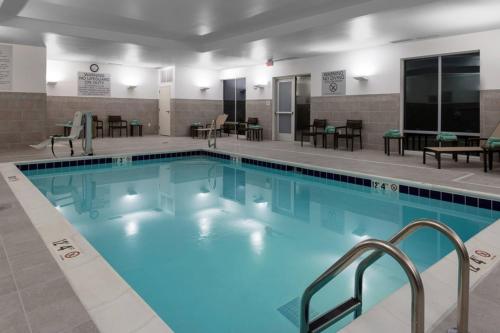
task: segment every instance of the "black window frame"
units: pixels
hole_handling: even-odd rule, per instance
[[[453,132],[459,135],[466,136],[476,136],[480,135],[480,120],[481,116],[480,107],[480,88],[478,83],[476,97],[474,102],[469,104],[469,108],[471,108],[473,113],[470,117],[475,118],[470,121],[471,127],[464,131],[455,131],[444,128],[443,124],[444,120],[443,106],[444,94],[449,92],[443,92],[443,78],[445,77],[443,71],[443,62],[450,58],[470,55],[478,58],[478,64],[474,69],[478,76],[478,81],[480,81],[481,68],[480,63],[481,52],[476,50],[477,51],[467,51],[455,53],[413,58],[403,59],[402,74],[402,87],[403,91],[402,110],[404,132],[412,134],[425,134],[432,135],[444,131],[449,132]],[[409,126],[408,121],[409,115],[410,117],[407,99],[407,86],[408,82],[407,77],[407,66],[410,61],[420,61],[431,60],[435,58],[438,62],[437,81],[438,79],[437,104],[437,126],[435,130],[426,130],[412,129],[413,126]]]
[[[228,115],[228,122],[246,122],[246,78],[236,78],[234,79],[227,79],[223,80],[223,112]]]

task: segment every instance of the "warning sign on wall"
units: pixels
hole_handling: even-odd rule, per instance
[[[111,94],[111,75],[109,74],[86,72],[78,72],[78,96],[94,96],[109,97]]]
[[[346,95],[346,70],[340,70],[336,71],[326,72],[322,73],[322,96],[335,95]]]
[[[0,91],[8,91],[12,90],[12,78],[13,74],[12,73],[13,69],[12,60],[12,53],[13,55],[12,49],[13,49],[11,45],[0,45]]]

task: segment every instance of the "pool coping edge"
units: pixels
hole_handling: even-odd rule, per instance
[[[0,168],[0,173],[4,178],[24,211],[41,237],[45,245],[60,268],[91,318],[101,333],[129,332],[138,333],[173,333],[173,331],[130,285],[122,278],[106,260],[45,197],[17,167],[14,163],[1,163]],[[76,257],[62,261],[61,255],[54,251],[53,243],[68,239],[70,245],[80,254]],[[96,286],[103,290],[103,286],[97,281],[104,281],[114,290],[105,292],[106,296],[98,295],[95,290]],[[78,269],[87,267],[92,278],[83,279],[78,276]],[[115,323],[131,329],[124,330],[115,328]],[[15,181],[8,178],[12,176],[18,177]],[[102,269],[90,269],[99,265]],[[133,309],[133,314],[126,310]],[[40,214],[43,209],[44,214]]]
[[[500,196],[493,194],[407,180],[380,176],[325,167],[314,165],[254,156],[220,150],[211,150],[204,148],[198,148],[188,149],[168,150],[172,152],[204,151],[208,153],[216,152],[228,155],[233,160],[239,161],[243,158],[283,164],[297,168],[306,168],[319,171],[337,172],[349,176],[376,179],[423,188],[449,191],[464,194],[475,195],[479,198],[486,198],[500,200]],[[128,286],[127,292],[131,293],[137,302],[142,304],[154,313],[154,317],[149,320],[157,319],[163,324],[166,332],[173,332],[154,311],[123,279],[85,239],[50,203],[38,190],[17,166],[18,164],[41,163],[46,163],[46,160],[34,161],[12,162],[0,164],[0,171],[28,215],[32,218],[28,212],[31,208],[27,209],[18,195],[22,195],[23,191],[18,192],[15,185],[19,180],[27,182],[38,194],[38,200],[43,199],[45,207],[49,206],[61,216],[60,227],[72,229],[73,235],[61,234],[62,237],[76,237],[91,252],[101,258],[109,267],[117,278]],[[399,322],[404,324],[405,319],[397,309],[406,306],[409,300],[408,296],[404,304],[398,299],[407,292],[408,285],[405,286],[388,296],[380,303],[376,305],[339,332],[345,333],[364,332],[356,328],[365,322],[371,326],[374,322],[370,318],[373,314],[387,316]],[[492,253],[500,253],[500,247],[496,247],[485,235],[493,230],[495,235],[500,237],[500,219],[474,236],[466,243],[467,248],[484,244],[484,248]],[[438,271],[450,264],[456,263],[455,253],[451,253],[426,270],[422,274],[424,281],[429,280],[439,281],[433,274],[434,270]],[[477,285],[491,270],[491,268],[499,264],[497,260],[478,275],[471,275],[471,289]],[[454,302],[448,305],[445,311],[440,311],[441,315],[426,326],[429,330],[454,309]],[[9,167],[10,176],[14,173],[19,176],[17,181],[11,182],[5,174],[5,165]],[[49,249],[50,240],[46,239],[37,225],[44,223],[36,223],[32,220],[33,224],[41,235]],[[57,256],[51,251],[54,257],[70,282],[64,265],[59,262]],[[106,157],[120,157],[137,155],[137,153],[106,155]],[[143,327],[135,328],[132,332],[147,332],[142,329],[150,323],[146,322]],[[93,309],[86,308],[94,321]],[[76,294],[81,297],[76,287],[72,284]],[[145,155],[159,154],[153,151]],[[426,306],[426,315],[429,310],[430,306]],[[391,328],[393,323],[389,323],[387,327]],[[449,267],[447,271],[455,269]],[[102,329],[103,333],[109,332]],[[95,322],[100,329],[99,323]]]

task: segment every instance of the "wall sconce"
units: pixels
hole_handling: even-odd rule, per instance
[[[47,85],[51,86],[55,86],[58,82],[59,81],[47,81]]]
[[[254,87],[254,89],[264,89],[266,85],[264,84],[255,84]]]
[[[203,92],[205,92],[211,88],[209,87],[200,87],[200,91]]]
[[[364,81],[368,81],[368,77],[366,76],[354,76],[356,77],[352,77],[356,80],[361,82]]]
[[[207,188],[208,187],[204,185],[200,187],[200,193],[202,194],[206,194],[210,192],[211,191]]]
[[[129,85],[128,88],[129,90],[133,90],[133,89],[137,88],[137,85]]]
[[[134,196],[138,195],[138,194],[133,185],[131,185],[127,187],[127,195],[130,196]]]

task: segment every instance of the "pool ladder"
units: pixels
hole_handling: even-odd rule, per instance
[[[354,313],[354,318],[360,317],[362,311],[363,297],[362,293],[364,271],[385,254],[389,255],[395,259],[405,272],[409,280],[412,294],[411,319],[411,333],[423,333],[425,328],[424,323],[424,289],[422,280],[418,271],[412,261],[399,249],[395,245],[419,229],[428,228],[434,229],[442,233],[453,243],[459,259],[458,264],[458,305],[457,328],[452,328],[447,332],[468,333],[469,295],[469,257],[468,252],[463,242],[457,234],[447,226],[434,220],[422,219],[412,222],[387,241],[371,239],[363,241],[357,244],[336,262],[311,284],[307,287],[302,296],[300,318],[300,333],[314,333],[321,332],[350,314]],[[314,295],[349,266],[364,253],[375,250],[358,264],[355,275],[355,296],[310,321],[310,301]]]

